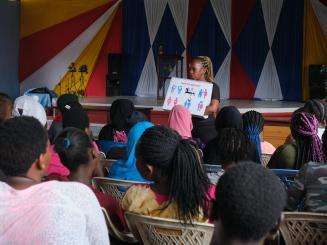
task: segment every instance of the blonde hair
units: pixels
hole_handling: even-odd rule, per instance
[[[214,81],[213,70],[213,66],[210,57],[206,56],[197,56],[192,59],[195,60],[199,61],[205,70],[205,74],[204,74],[206,81],[211,82],[213,83]]]

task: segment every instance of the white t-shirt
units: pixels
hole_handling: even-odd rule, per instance
[[[109,244],[109,240],[108,233],[104,218],[99,203],[91,189],[83,184],[72,182],[66,182],[50,181],[32,186],[24,190],[15,190],[4,182],[0,182],[0,244],[86,244]]]

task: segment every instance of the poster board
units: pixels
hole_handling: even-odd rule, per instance
[[[213,85],[212,83],[205,82],[173,77],[170,82],[166,95],[163,107],[164,110],[170,110],[176,105],[181,105],[187,108],[191,113],[193,115],[204,117],[205,108],[210,104]]]

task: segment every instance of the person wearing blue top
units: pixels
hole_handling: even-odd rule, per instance
[[[124,158],[114,162],[109,171],[108,177],[111,178],[126,180],[145,182],[149,182],[143,178],[139,172],[136,166],[136,161],[135,152],[137,144],[144,131],[149,128],[155,125],[147,121],[143,121],[138,123],[133,126],[129,132],[128,136],[127,145],[127,149]]]

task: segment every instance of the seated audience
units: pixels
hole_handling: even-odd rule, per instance
[[[302,210],[312,212],[327,213],[327,183],[325,180],[327,176],[327,163],[319,163],[309,162],[302,167],[288,190],[288,199],[286,209],[293,211],[294,210]],[[324,131],[323,138],[323,144],[326,154],[327,144],[327,130]]]
[[[145,122],[140,122],[134,125],[131,129],[128,136],[127,147],[125,155],[123,159],[118,160],[114,162],[109,171],[108,177],[111,178],[119,179],[136,181],[145,182],[147,181],[140,173],[136,165],[136,161],[135,150],[138,142],[145,130],[153,126],[151,122],[143,121]]]
[[[73,181],[82,183],[92,188],[92,184],[91,182],[92,178],[96,173],[96,171],[100,164],[100,157],[98,153],[94,149],[92,141],[87,134],[83,131],[79,129],[75,128],[66,128],[59,134],[55,141],[55,150],[58,154],[62,163],[71,173],[66,177],[61,179],[61,181]],[[101,206],[107,209],[111,217],[115,221],[119,220],[116,223],[118,225],[121,219],[116,215],[120,209],[119,205],[114,198],[104,194],[100,191],[93,189],[94,192]]]
[[[59,133],[63,130],[62,121],[62,115],[66,110],[71,108],[72,107],[76,106],[83,107],[78,103],[79,101],[77,95],[73,94],[63,94],[58,97],[56,104],[57,104],[57,108],[59,113],[54,117],[51,125],[48,131],[49,139],[51,143],[52,144]],[[65,106],[69,105],[68,106],[68,107]]]
[[[218,145],[219,135],[221,130],[225,128],[234,128],[242,130],[243,128],[243,122],[241,113],[240,113],[236,107],[232,106],[226,106],[221,109],[218,114],[215,121],[215,127],[217,132],[217,136],[209,142],[206,146],[204,150],[204,163],[209,164],[219,164],[219,158],[217,158],[216,149]]]
[[[252,141],[256,148],[257,159],[256,162],[261,162],[261,154],[271,154],[275,151],[275,147],[271,144],[262,140],[262,132],[264,127],[264,123],[265,121],[261,113],[251,110],[253,111],[249,111],[242,115],[243,121],[243,130],[247,137]]]
[[[127,99],[116,99],[112,104],[110,110],[110,123],[103,127],[100,132],[98,138],[100,140],[108,140],[110,141],[126,143],[127,141],[127,132],[128,134],[127,119],[131,116],[134,111],[134,106],[133,102]]]
[[[317,134],[318,125],[319,125],[318,121],[315,116],[306,112],[301,112],[299,113],[294,113],[291,120],[291,134],[295,141],[294,143],[287,143],[277,148],[275,152],[272,156],[268,164],[269,168],[280,168],[299,169],[306,163],[311,161],[316,162],[325,162],[325,156],[322,149],[322,144]]]
[[[207,174],[212,184],[213,183],[217,183],[218,180],[224,172],[227,169],[234,164],[240,161],[256,161],[256,152],[255,148],[253,144],[245,135],[242,130],[237,129],[233,128],[225,128],[220,131],[220,135],[215,153],[216,153],[218,161],[222,168],[222,170],[217,173],[209,173]]]
[[[211,185],[201,166],[201,159],[197,150],[188,140],[182,139],[178,133],[164,126],[154,126],[146,130],[140,139],[137,150],[137,167],[144,178],[153,183],[151,184],[140,184],[131,186],[127,191],[122,201],[122,210],[147,215],[168,218],[179,219],[184,222],[200,221],[203,222],[208,220],[208,216],[210,201],[213,195],[214,189]]]
[[[1,123],[6,120],[10,118],[12,114],[13,102],[10,96],[4,93],[1,93],[0,91],[0,123]]]
[[[42,124],[45,128],[47,124],[47,118],[45,110],[43,106],[37,101],[38,99],[33,97],[24,95],[17,98],[16,99],[14,103],[13,111],[12,113],[14,117],[21,116],[30,116],[35,118],[40,121],[41,125]]]
[[[192,118],[192,114],[184,107],[180,105],[175,105],[177,106],[174,106],[169,115],[168,124],[170,128],[178,132],[183,139],[188,139],[195,142],[194,143],[202,149],[205,147],[204,146],[199,139],[198,140],[192,139],[192,131],[193,127]]]
[[[91,130],[89,126],[89,119],[86,113],[83,108],[77,107],[72,107],[64,112],[63,115],[62,124],[64,129],[69,127],[73,127],[82,130],[91,138],[91,134],[92,134]],[[67,177],[69,174],[69,170],[62,164],[58,155],[55,151],[52,144],[51,149],[52,152],[50,164],[47,170],[47,180],[61,179],[63,177]],[[92,141],[93,147],[97,153],[99,153],[99,149],[94,141]],[[102,174],[99,168],[98,171],[98,175],[103,177],[103,172]]]
[[[79,183],[63,183],[55,181],[40,183],[50,159],[50,146],[46,132],[43,126],[35,118],[23,116],[6,120],[0,127],[0,169],[5,176],[4,182],[0,182],[0,221],[0,244],[109,244],[108,235],[104,218],[97,200],[93,192],[87,187]]]
[[[215,222],[215,228],[213,237],[211,243],[213,245],[227,244],[236,245],[248,244],[255,245],[264,244],[265,239],[278,231],[278,227],[282,220],[282,212],[285,206],[286,196],[283,186],[279,179],[271,170],[267,169],[260,165],[252,162],[244,162],[238,164],[234,167],[229,168],[219,180],[217,185],[216,198],[213,207],[212,215]]]

